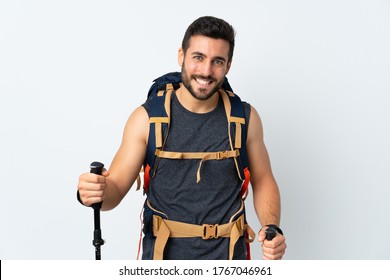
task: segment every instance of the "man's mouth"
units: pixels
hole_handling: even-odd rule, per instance
[[[200,85],[209,85],[214,81],[211,79],[207,79],[199,77],[194,77],[195,81]]]

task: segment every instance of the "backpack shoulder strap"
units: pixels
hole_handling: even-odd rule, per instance
[[[170,124],[170,115],[171,97],[175,87],[171,84],[167,84],[164,89],[159,89],[156,95],[152,95],[149,97],[150,101],[149,103],[150,107],[149,118],[150,127],[146,154],[144,164],[144,193],[146,193],[149,185],[150,177],[154,175],[154,167],[156,158],[155,155],[155,151],[163,147],[167,138],[168,133]]]
[[[237,171],[240,178],[243,182],[241,193],[243,199],[245,199],[248,191],[248,187],[250,178],[250,174],[248,157],[246,148],[247,132],[247,121],[245,117],[244,107],[241,100],[238,95],[235,94],[231,91],[221,89],[220,92],[224,103],[228,124],[229,140],[232,150],[237,148],[240,152],[240,156],[234,159]]]
[[[145,170],[149,165],[149,168],[153,166],[154,157],[154,152],[156,148],[161,148],[164,141],[164,136],[169,126],[170,120],[170,104],[172,92],[180,86],[181,78],[181,72],[170,72],[154,80],[148,92],[147,97],[148,98],[150,126],[147,152],[144,163]]]

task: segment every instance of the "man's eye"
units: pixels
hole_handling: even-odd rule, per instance
[[[201,56],[194,56],[194,59],[197,60],[201,60],[204,58]]]
[[[216,60],[215,59],[214,64],[222,66],[224,63],[222,60]]]

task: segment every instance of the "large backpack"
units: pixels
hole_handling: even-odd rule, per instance
[[[229,138],[230,150],[219,152],[191,152],[183,153],[179,152],[165,151],[164,147],[169,131],[170,122],[171,100],[172,93],[182,85],[181,73],[177,72],[171,72],[160,77],[154,80],[147,97],[150,126],[147,150],[143,166],[144,172],[144,193],[148,192],[149,183],[151,178],[155,176],[160,158],[179,159],[196,159],[200,160],[197,175],[197,183],[201,178],[201,169],[202,163],[206,160],[216,160],[233,157],[238,175],[242,181],[241,196],[244,201],[247,195],[250,176],[249,165],[246,147],[247,131],[247,123],[242,102],[238,96],[234,94],[232,89],[228,82],[227,78],[224,79],[222,86],[218,91],[223,101],[228,123],[227,127]],[[156,222],[161,226],[164,225],[165,230],[160,229],[154,247],[154,259],[162,259],[165,246],[167,240],[171,235],[171,231],[178,227],[178,223],[163,219],[154,213],[150,208],[147,199],[144,206],[144,232],[152,232],[150,225],[155,223],[154,218],[160,220]],[[249,243],[253,242],[255,234],[247,223],[244,214],[232,224],[243,223],[240,227],[244,232],[246,237],[247,259],[251,259]],[[238,231],[234,234],[229,232],[230,239],[229,260],[233,257],[234,245],[239,236]],[[190,235],[200,237],[193,233],[200,227],[196,225],[185,224],[184,236]],[[212,231],[211,238],[218,233],[212,225],[202,225],[204,231],[201,238],[207,238],[210,230]],[[141,243],[141,233],[139,243],[137,260],[139,257]],[[218,225],[223,228],[230,224]],[[179,232],[183,233],[183,228],[180,227]],[[145,217],[149,217],[148,222],[145,222]],[[138,180],[138,190],[140,186],[140,180]],[[153,215],[153,222],[149,219]],[[166,224],[171,224],[167,229]]]
[[[219,93],[223,100],[228,122],[228,130],[230,146],[230,151],[211,153],[180,153],[164,151],[164,145],[169,132],[170,118],[170,109],[172,93],[181,86],[182,80],[180,72],[171,72],[160,77],[154,80],[148,92],[147,101],[150,108],[149,112],[150,126],[147,151],[144,163],[144,193],[147,193],[149,185],[150,178],[153,178],[158,167],[159,158],[184,159],[200,159],[200,163],[197,176],[197,181],[200,180],[201,165],[204,160],[211,160],[225,158],[233,158],[235,162],[236,167],[239,178],[243,181],[241,192],[242,197],[244,200],[247,194],[250,177],[248,158],[246,148],[247,124],[242,103],[240,99],[233,91],[226,77],[220,90]]]

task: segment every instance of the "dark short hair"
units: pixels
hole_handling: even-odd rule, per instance
[[[209,16],[205,16],[197,19],[188,27],[185,33],[182,43],[182,48],[185,54],[189,46],[189,42],[191,37],[197,35],[201,35],[212,38],[217,39],[222,39],[228,41],[230,46],[229,51],[229,61],[231,61],[233,56],[235,41],[235,32],[233,28],[230,24],[223,20],[215,17]]]

